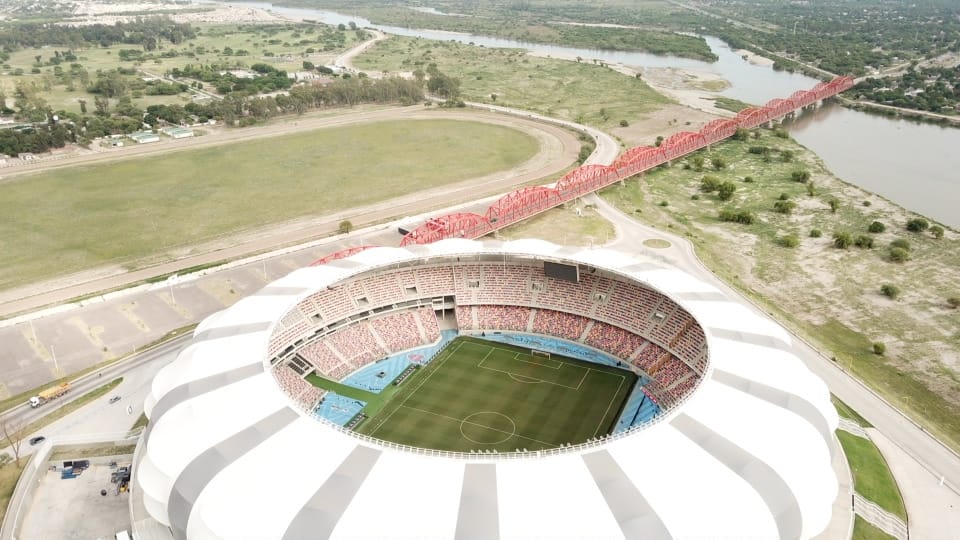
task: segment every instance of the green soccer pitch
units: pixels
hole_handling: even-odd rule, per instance
[[[608,434],[612,429],[638,377],[633,372],[553,355],[549,358],[532,356],[529,349],[467,337],[458,337],[429,364],[407,380],[376,415],[362,424],[357,431],[381,439],[412,446],[462,452],[494,450],[502,452],[526,449],[530,451],[554,448],[568,443],[575,444]]]

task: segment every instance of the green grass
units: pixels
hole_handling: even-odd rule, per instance
[[[27,459],[23,458],[20,466],[15,465],[12,461],[10,463],[0,466],[0,523],[2,523],[11,497],[17,483],[27,463]]]
[[[717,108],[734,112],[739,112],[744,109],[751,107],[753,105],[733,98],[725,97],[716,97],[712,98]]]
[[[566,443],[577,444],[610,432],[636,379],[634,374],[624,370],[568,359],[554,355],[548,359],[532,357],[528,349],[472,338],[459,338],[453,342],[426,367],[405,382],[379,413],[362,424],[357,431],[385,440],[420,447],[467,452],[473,450],[513,451],[517,449],[537,450],[554,448]]]
[[[845,418],[854,422],[865,428],[874,427],[869,422],[857,413],[857,412],[844,402],[835,396],[831,394],[831,400],[835,407],[840,417]]]
[[[108,444],[84,448],[74,448],[57,450],[51,453],[47,460],[52,461],[57,461],[61,460],[110,456],[132,456],[136,448],[136,444],[119,445]]]
[[[108,264],[135,267],[170,259],[172,250],[290,219],[327,214],[511,168],[533,156],[539,147],[533,137],[509,128],[482,123],[438,119],[434,120],[394,121],[321,130],[147,158],[65,169],[15,178],[0,185],[0,252],[5,256],[0,272],[0,289]]]
[[[605,128],[617,127],[622,118],[632,124],[671,101],[654,91],[641,80],[618,73],[608,68],[590,63],[533,57],[518,49],[491,49],[450,42],[392,36],[372,47],[356,58],[355,63],[359,69],[395,72],[425,70],[430,63],[436,63],[440,71],[460,79],[462,96],[466,100],[508,106]]]
[[[853,475],[855,490],[869,500],[874,502],[882,508],[898,516],[906,522],[907,514],[897,484],[884,459],[875,445],[869,440],[838,430],[837,435],[843,448]]]
[[[960,449],[960,385],[956,372],[945,360],[960,355],[960,333],[956,332],[955,312],[946,306],[946,296],[956,288],[956,268],[960,266],[960,239],[953,233],[937,241],[929,234],[907,233],[904,224],[915,215],[876,195],[851,186],[831,174],[817,157],[795,141],[775,136],[770,130],[756,130],[759,137],[744,141],[727,140],[680,160],[671,167],[649,171],[643,180],[606,188],[601,195],[623,211],[647,223],[690,239],[702,261],[714,272],[864,382],[955,449]],[[831,243],[832,234],[841,229],[855,236],[868,234],[875,240],[875,249],[835,249]],[[736,186],[731,202],[720,201],[715,193],[703,193],[700,188],[705,175]],[[902,264],[890,263],[886,247],[896,238],[907,238],[911,245],[911,261]],[[756,218],[752,226],[720,222],[718,212],[724,208],[751,211]],[[774,204],[784,194],[797,205],[790,215],[774,212]],[[809,170],[813,184],[813,195],[808,195],[806,184],[791,180],[792,171]],[[895,301],[880,295],[881,284],[895,283],[904,293]],[[800,240],[796,248],[782,247],[777,240],[792,233]],[[876,219],[888,227],[884,233],[867,234],[867,226]],[[748,151],[753,145],[771,148],[770,160]],[[712,157],[723,158],[729,166],[717,172],[710,166]],[[883,357],[873,354],[872,343],[884,342],[887,349]],[[704,170],[696,170],[694,157],[705,157]],[[827,202],[835,197],[841,203],[834,213]],[[822,230],[822,238],[809,237],[810,229]],[[783,150],[794,154],[789,162],[782,161]]]
[[[852,540],[894,540],[894,537],[887,534],[871,524],[859,516],[855,516],[855,520]]]

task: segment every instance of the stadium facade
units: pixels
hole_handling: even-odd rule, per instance
[[[446,240],[429,245],[400,248],[371,248],[325,264],[300,269],[203,321],[180,356],[156,376],[145,406],[150,423],[141,444],[135,478],[147,512],[177,538],[454,537],[813,538],[827,528],[838,486],[831,462],[838,419],[826,386],[791,353],[791,337],[782,327],[709,284],[653,258],[607,250],[563,247],[537,240],[489,241]],[[654,419],[598,440],[539,452],[461,454],[397,445],[357,434],[313,414],[323,394],[303,380],[304,368],[338,379],[359,363],[343,350],[356,339],[325,347],[312,366],[296,366],[292,360],[318,335],[339,336],[360,324],[402,315],[424,340],[433,335],[416,313],[455,310],[457,326],[477,332],[496,325],[481,309],[494,303],[531,309],[525,331],[537,329],[538,310],[573,317],[570,330],[589,346],[602,324],[632,331],[633,322],[617,319],[616,299],[630,291],[656,291],[655,306],[641,317],[648,341],[621,355],[628,367],[649,376],[662,410]],[[583,276],[554,282],[556,287],[591,287],[551,298],[542,276],[544,261],[572,266]],[[451,277],[447,286],[425,282],[435,275]],[[634,342],[619,337],[611,348]]]

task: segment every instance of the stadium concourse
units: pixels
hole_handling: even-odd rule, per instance
[[[813,538],[827,527],[839,485],[831,467],[837,418],[825,385],[791,354],[788,332],[700,280],[641,255],[563,247],[538,240],[492,241],[445,240],[430,245],[401,248],[371,248],[328,263],[298,270],[200,323],[191,344],[154,379],[145,407],[151,422],[137,452],[136,493],[157,526],[177,538],[462,537]],[[365,370],[381,370],[378,359],[429,346],[432,353],[411,355],[428,375],[405,382],[415,393],[440,360],[429,362],[452,332],[483,338],[487,332],[539,343],[564,343],[564,351],[587,351],[583,359],[599,363],[606,358],[637,375],[637,391],[658,401],[657,414],[602,436],[540,450],[455,452],[404,445],[360,434],[317,413],[340,383]]]

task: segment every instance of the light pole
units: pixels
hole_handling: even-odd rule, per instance
[[[57,376],[59,377],[60,373],[60,371],[54,345],[51,345],[50,350],[51,348],[52,358],[53,359],[55,366],[55,371]]]

